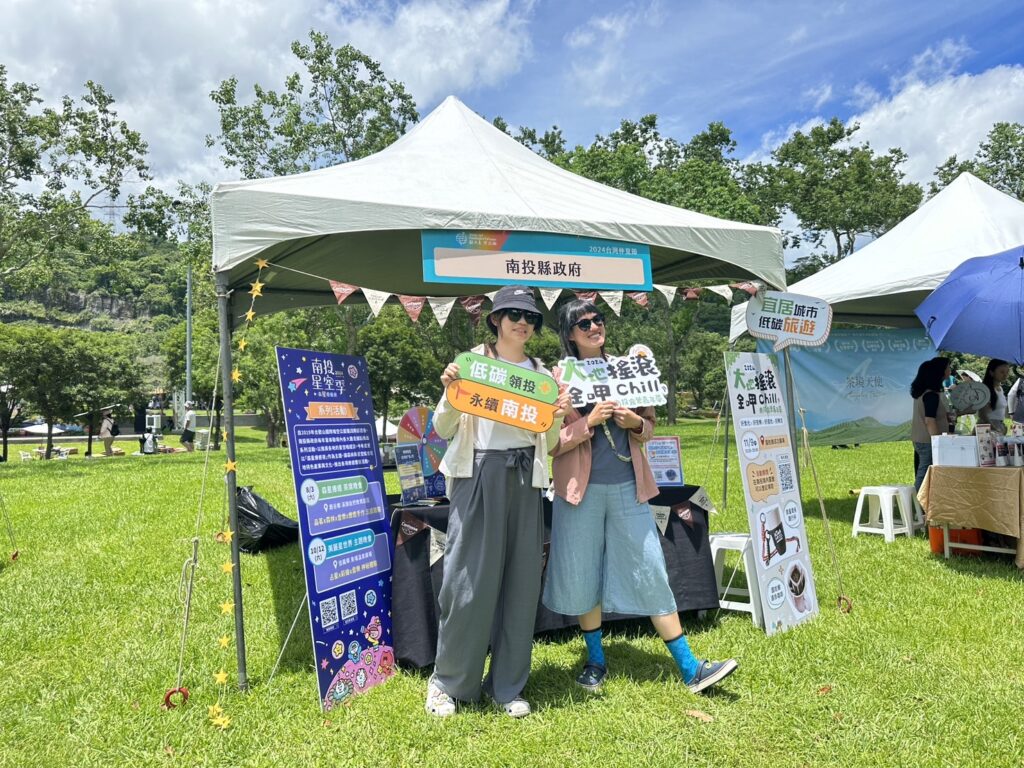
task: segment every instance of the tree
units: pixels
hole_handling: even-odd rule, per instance
[[[33,331],[32,326],[0,325],[0,435],[2,435],[2,453],[0,453],[0,461],[6,462],[8,457],[8,432],[13,422],[18,415],[21,397],[19,370],[23,368],[20,351],[22,344],[26,343]]]
[[[929,196],[934,195],[950,183],[964,171],[968,171],[994,187],[1018,199],[1024,200],[1024,124],[1019,123],[997,122],[987,135],[987,140],[980,143],[973,159],[961,161],[954,154],[935,169],[936,180],[929,185]]]
[[[279,447],[285,423],[275,346],[310,348],[311,342],[308,332],[308,317],[314,310],[302,310],[293,312],[283,312],[258,317],[254,323],[244,334],[247,344],[244,352],[235,352],[235,366],[241,374],[241,379],[235,386],[237,402],[241,407],[248,408],[262,415],[267,425],[266,443],[268,448]],[[236,331],[236,337],[241,337],[243,333]]]
[[[18,362],[13,383],[21,396],[47,423],[46,459],[52,452],[52,430],[55,423],[71,420],[75,413],[97,410],[101,407],[121,403],[126,404],[136,402],[141,390],[141,378],[134,363],[135,355],[130,341],[120,334],[96,333],[74,329],[39,326],[18,338]]]
[[[221,145],[221,161],[228,167],[237,167],[245,178],[284,175],[345,162],[370,155],[393,143],[419,117],[413,100],[402,83],[387,78],[379,64],[349,44],[335,49],[325,34],[311,30],[308,45],[296,40],[290,47],[306,71],[287,76],[282,91],[269,90],[257,84],[250,104],[239,104],[236,77],[225,80],[210,94],[220,113],[220,134],[207,137],[207,146]]]
[[[37,260],[47,260],[61,245],[72,241],[89,219],[89,213],[119,196],[122,184],[128,179],[149,177],[145,157],[147,147],[139,135],[118,118],[113,99],[99,84],[88,81],[79,103],[65,95],[58,106],[39,109],[38,86],[20,82],[8,84],[6,68],[0,64],[0,282]]]
[[[694,404],[697,408],[702,408],[708,395],[715,399],[724,392],[726,383],[723,362],[723,353],[728,345],[727,339],[719,334],[694,329],[688,336],[686,352],[683,357],[681,384],[692,393]]]
[[[359,353],[366,358],[375,409],[386,421],[392,400],[396,398],[409,402],[436,401],[440,395],[439,375],[444,364],[431,356],[420,342],[419,334],[400,307],[385,306],[374,320],[358,332]]]
[[[801,237],[820,250],[811,257],[815,264],[832,263],[852,253],[858,235],[879,236],[915,210],[921,201],[922,189],[916,184],[903,182],[904,174],[900,168],[906,159],[905,153],[896,147],[879,156],[868,144],[855,145],[850,141],[859,128],[857,124],[847,126],[835,117],[828,124],[815,126],[807,133],[798,131],[771,154],[776,162],[773,176],[778,203],[792,211],[799,220],[802,231]]]

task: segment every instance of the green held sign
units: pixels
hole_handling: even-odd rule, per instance
[[[471,381],[489,385],[505,392],[522,396],[548,404],[554,404],[558,396],[558,385],[554,378],[545,374],[523,368],[517,365],[471,352],[464,352],[454,359],[459,368],[459,377]]]

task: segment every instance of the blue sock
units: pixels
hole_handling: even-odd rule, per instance
[[[583,631],[583,636],[586,643],[588,654],[588,662],[604,668],[606,664],[602,646],[602,630],[599,626],[598,628],[590,631]]]
[[[697,673],[700,663],[699,661],[693,654],[684,635],[683,634],[671,641],[665,641],[667,647],[678,666],[681,674],[685,682],[691,681]]]

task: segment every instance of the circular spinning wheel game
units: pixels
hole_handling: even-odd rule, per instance
[[[447,448],[447,441],[440,437],[433,427],[433,411],[425,406],[410,408],[403,416],[399,425],[397,440],[398,444],[418,444],[424,478],[437,473],[441,461]]]

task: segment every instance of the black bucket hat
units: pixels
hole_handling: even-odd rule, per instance
[[[533,289],[527,286],[503,286],[494,297],[491,313],[486,317],[487,325],[496,336],[498,328],[491,318],[493,314],[509,309],[517,309],[535,313],[540,317],[540,321],[535,327],[535,331],[539,332],[543,326],[543,316],[536,304]]]

